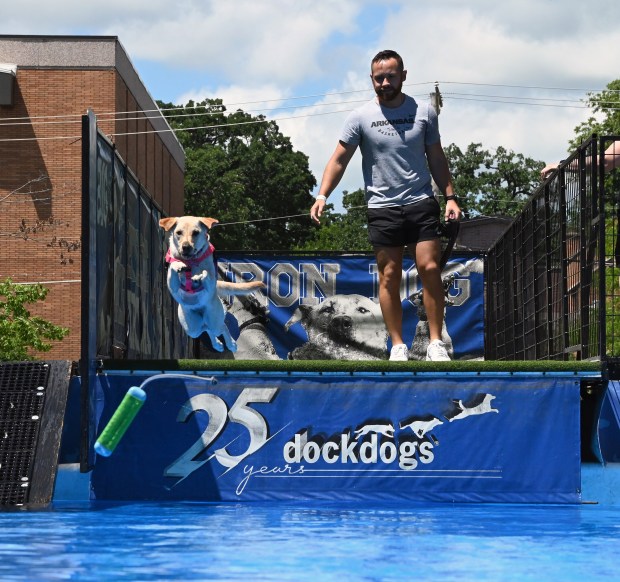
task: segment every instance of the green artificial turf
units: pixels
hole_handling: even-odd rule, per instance
[[[496,361],[460,360],[445,362],[412,361],[402,362],[391,362],[386,360],[370,361],[320,360],[202,360],[181,359],[183,360],[107,360],[102,363],[102,370],[184,371],[261,372],[301,372],[342,373],[368,372],[375,373],[401,372],[422,373],[455,373],[459,372],[476,373],[496,372],[509,373],[535,372],[542,373],[562,373],[591,372],[599,375],[602,370],[601,362],[581,361]]]

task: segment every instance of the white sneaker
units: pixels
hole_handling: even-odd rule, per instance
[[[428,344],[426,359],[428,361],[450,361],[450,358],[447,352],[445,344],[440,340],[434,340]]]
[[[389,361],[408,361],[408,347],[404,344],[397,344],[392,347],[390,354]]]

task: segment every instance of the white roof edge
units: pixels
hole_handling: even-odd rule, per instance
[[[17,64],[7,63],[0,63],[0,73],[11,74],[16,77],[17,68]]]

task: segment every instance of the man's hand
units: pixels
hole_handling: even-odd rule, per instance
[[[541,179],[544,180],[553,172],[557,170],[559,165],[558,163],[551,163],[547,165],[541,170]]]
[[[310,215],[312,220],[319,224],[320,224],[320,218],[323,212],[323,210],[326,204],[326,201],[322,199],[317,199],[313,205],[310,210]]]
[[[460,221],[462,216],[462,212],[459,207],[455,200],[446,200],[445,213],[444,218],[446,222],[449,221]]]

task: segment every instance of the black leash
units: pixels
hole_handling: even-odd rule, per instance
[[[451,254],[458,236],[460,227],[460,221],[454,220],[450,220],[441,224],[442,236],[446,237],[448,240],[447,244],[441,256],[440,265],[442,272]]]

